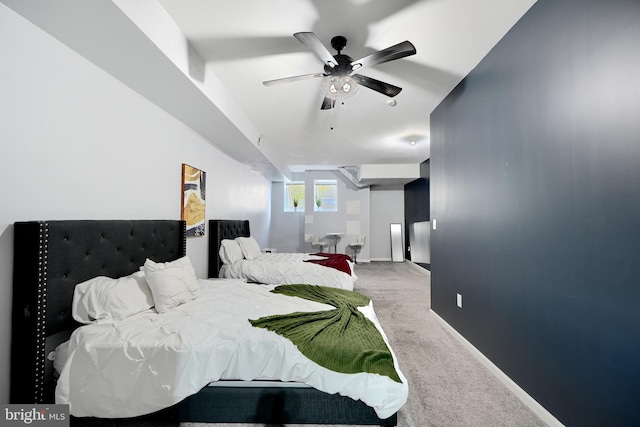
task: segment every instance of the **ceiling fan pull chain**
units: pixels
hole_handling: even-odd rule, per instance
[[[334,130],[334,114],[336,109],[334,108],[332,108],[330,112],[331,116],[331,117],[330,124],[331,122],[330,130]]]

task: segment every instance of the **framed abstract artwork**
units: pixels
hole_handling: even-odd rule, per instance
[[[206,172],[200,170],[186,164],[182,164],[182,199],[181,220],[186,221],[186,236],[204,236],[205,232],[206,179]]]

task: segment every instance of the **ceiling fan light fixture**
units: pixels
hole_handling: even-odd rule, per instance
[[[358,85],[356,81],[348,75],[342,76],[334,76],[326,76],[322,85],[322,91],[325,96],[332,99],[336,99],[340,100],[350,98],[354,96],[358,89]]]

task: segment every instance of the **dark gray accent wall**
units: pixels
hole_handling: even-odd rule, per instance
[[[415,222],[426,221],[430,221],[430,189],[429,185],[430,161],[426,160],[420,164],[420,178],[404,185],[404,201],[405,223],[405,235],[404,239],[405,245],[405,257],[411,261],[410,240],[410,226]],[[424,268],[429,269],[429,264],[416,263]]]
[[[531,9],[431,115],[431,219],[438,222],[431,235],[432,308],[436,312],[566,426],[640,426],[640,178],[640,0],[539,0]],[[463,294],[463,308],[456,308],[456,293]]]

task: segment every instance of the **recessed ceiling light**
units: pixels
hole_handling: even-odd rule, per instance
[[[411,146],[415,146],[416,145],[416,141],[415,140],[411,140],[410,143]]]
[[[389,106],[393,107],[397,105],[397,101],[395,99],[391,99],[386,102],[388,106]]]

